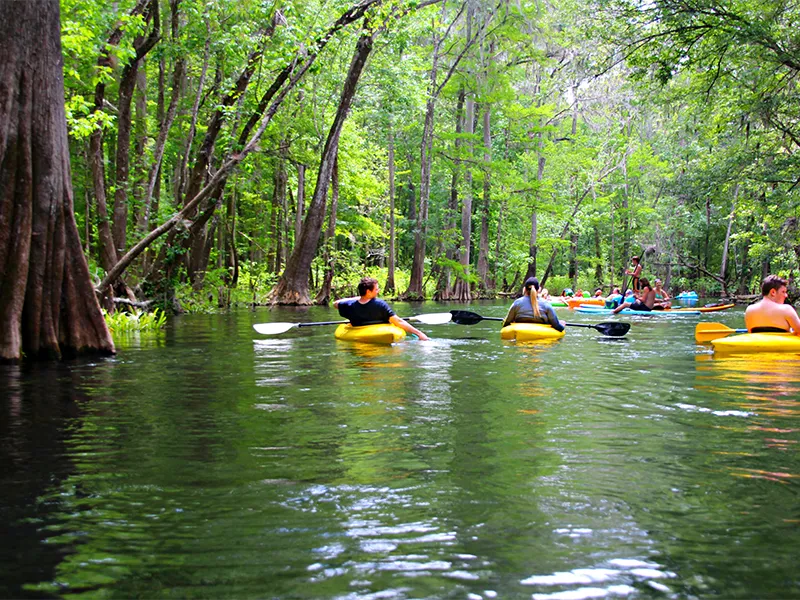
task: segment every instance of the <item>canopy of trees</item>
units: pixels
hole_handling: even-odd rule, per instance
[[[667,286],[725,294],[749,294],[765,272],[793,276],[800,263],[797,150],[800,146],[798,5],[778,0],[725,2],[596,0],[592,2],[397,0],[257,2],[253,0],[123,0],[113,4],[63,0],[61,22],[75,217],[100,297],[146,298],[192,306],[212,299],[222,307],[237,301],[305,304],[351,294],[358,277],[370,273],[385,282],[384,290],[402,297],[466,300],[518,289],[526,275],[537,274],[550,289],[619,285],[632,254],[642,255],[645,274],[662,276]]]

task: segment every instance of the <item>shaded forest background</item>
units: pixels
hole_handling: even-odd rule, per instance
[[[800,131],[798,5],[781,1],[717,0],[657,1],[384,1],[123,0],[109,5],[85,0],[61,0],[61,17],[67,114],[76,218],[97,290],[133,303],[148,300],[197,311],[239,303],[321,303],[353,293],[355,284],[365,273],[379,278],[386,296],[464,301],[517,290],[526,276],[536,274],[550,290],[620,286],[631,255],[642,255],[645,275],[662,277],[668,290],[694,289],[710,295],[747,295],[768,271],[793,278],[800,265],[798,202]]]

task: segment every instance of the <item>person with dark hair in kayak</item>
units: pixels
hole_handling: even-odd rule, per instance
[[[523,296],[514,301],[501,325],[505,327],[513,323],[537,323],[549,325],[558,331],[564,331],[565,323],[559,320],[552,306],[549,302],[537,299],[540,286],[537,277],[530,277],[525,281],[523,289]]]
[[[642,270],[642,265],[640,264],[640,260],[638,256],[635,256],[631,258],[632,264],[630,268],[625,270],[625,274],[633,276],[631,286],[636,294],[642,290],[641,280],[640,278]]]
[[[359,283],[357,288],[359,296],[334,301],[334,306],[342,317],[348,319],[353,327],[358,327],[366,325],[385,323],[390,323],[416,336],[423,341],[430,340],[427,335],[397,316],[388,303],[377,297],[379,293],[379,285],[376,279],[364,276]]]
[[[641,278],[640,284],[641,286],[641,290],[638,297],[635,301],[631,302],[628,301],[624,302],[613,311],[613,315],[629,307],[632,310],[649,312],[652,310],[655,303],[655,290],[650,286],[649,281],[645,278]]]
[[[749,333],[778,332],[792,332],[796,335],[800,335],[800,320],[794,307],[790,304],[785,304],[787,296],[787,280],[775,275],[768,275],[762,282],[761,290],[763,299],[747,307],[745,314],[745,324]]]

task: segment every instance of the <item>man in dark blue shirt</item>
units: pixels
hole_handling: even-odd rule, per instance
[[[358,292],[360,296],[338,300],[334,302],[334,307],[338,309],[340,315],[349,320],[352,326],[357,327],[370,324],[389,323],[417,336],[421,341],[429,340],[428,336],[397,316],[389,305],[384,301],[377,298],[379,291],[378,281],[374,278],[364,277],[358,285]]]

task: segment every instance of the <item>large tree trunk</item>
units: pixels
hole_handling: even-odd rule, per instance
[[[64,99],[59,13],[59,2],[0,2],[0,173],[0,361],[16,361],[21,359],[54,358],[82,353],[113,354],[114,345],[94,293],[74,218]]]
[[[359,80],[367,59],[373,48],[373,37],[365,34],[359,38],[344,84],[338,108],[322,153],[315,190],[307,211],[300,238],[295,244],[294,249],[284,272],[275,288],[271,293],[271,303],[279,304],[307,305],[312,303],[309,297],[309,275],[311,264],[316,252],[324,216],[328,190],[337,153],[340,134],[353,100]]]

